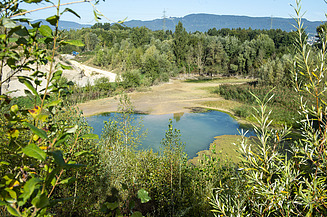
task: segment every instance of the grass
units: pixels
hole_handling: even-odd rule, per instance
[[[214,101],[205,101],[200,104],[206,107],[214,108],[222,110],[226,110],[232,112],[234,112],[234,109],[243,105],[242,103],[236,101],[221,99]]]
[[[199,161],[204,159],[204,155],[208,157],[214,157],[219,158],[224,161],[227,161],[235,163],[239,163],[240,161],[239,156],[240,158],[240,154],[236,151],[238,148],[237,144],[240,144],[241,140],[242,139],[240,135],[221,135],[223,136],[219,136],[215,137],[215,141],[214,142],[210,144],[210,146],[209,150],[204,150],[197,153],[198,156],[193,158],[189,160],[189,163],[196,165],[200,162]],[[249,137],[249,143],[254,143],[256,139],[256,137]]]
[[[243,83],[250,82],[254,81],[254,79],[238,78],[210,78],[202,77],[198,79],[188,79],[184,82],[189,83],[211,83],[224,84],[228,83],[230,84]]]

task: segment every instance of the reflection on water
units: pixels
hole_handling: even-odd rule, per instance
[[[181,113],[175,113],[174,112],[173,117],[176,122],[179,122],[181,118],[184,114],[184,112],[179,112]]]
[[[210,144],[214,141],[214,136],[227,135],[239,135],[240,126],[238,122],[225,113],[217,111],[210,111],[203,113],[180,113],[161,115],[154,115],[134,114],[135,120],[142,120],[143,130],[148,129],[147,137],[143,140],[141,148],[148,149],[152,148],[155,151],[159,151],[160,147],[160,143],[168,127],[169,119],[173,119],[173,126],[181,131],[181,141],[185,143],[185,150],[190,158],[195,157],[197,152],[208,149]],[[108,113],[104,115],[98,115],[86,118],[88,122],[94,129],[94,133],[101,135],[101,130],[104,125],[103,121],[108,121],[109,118],[115,118],[120,113]]]

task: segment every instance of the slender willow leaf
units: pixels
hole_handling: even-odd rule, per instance
[[[70,177],[68,178],[61,181],[60,180],[60,184],[68,184],[73,182],[77,180],[76,179],[75,177]]]
[[[66,164],[64,160],[62,152],[59,150],[57,150],[55,151],[47,153],[52,156],[54,159],[55,163],[61,167],[64,167]]]
[[[99,136],[96,134],[86,134],[84,135],[80,138],[87,139],[93,139],[94,140],[99,139]]]
[[[32,84],[29,80],[25,79],[25,77],[19,76],[18,78],[21,83],[25,84],[26,87],[30,90],[31,90],[34,95],[39,96],[38,92],[36,90]]]
[[[75,11],[69,8],[65,8],[65,9],[61,14],[61,15],[66,12],[68,12],[74,14],[76,17],[81,18]]]

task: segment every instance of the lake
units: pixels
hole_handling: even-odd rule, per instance
[[[189,159],[195,157],[197,152],[202,150],[209,149],[210,143],[214,142],[214,137],[224,135],[239,135],[238,130],[242,129],[239,123],[229,115],[225,113],[217,111],[209,111],[202,113],[180,113],[160,115],[133,114],[136,120],[142,120],[143,127],[142,130],[148,130],[147,137],[142,141],[142,145],[138,148],[148,149],[152,148],[155,151],[159,151],[162,138],[164,138],[166,130],[168,129],[169,119],[172,119],[174,128],[180,130],[181,136],[181,141],[185,143],[185,151],[188,155]],[[88,117],[86,119],[90,126],[94,127],[94,133],[100,135],[104,124],[103,122],[109,120],[109,118],[115,118],[120,113],[107,113]]]

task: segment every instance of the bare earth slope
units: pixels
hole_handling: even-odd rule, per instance
[[[92,67],[90,67],[73,60],[74,57],[71,55],[65,54],[67,55],[62,55],[63,60],[62,61],[57,58],[56,59],[57,62],[61,62],[62,64],[71,66],[73,68],[70,70],[63,70],[62,76],[67,78],[69,80],[80,86],[84,86],[88,84],[88,83],[93,84],[95,80],[101,77],[107,77],[110,82],[114,82],[116,78],[116,74],[111,72]],[[14,75],[11,79],[10,79],[2,85],[2,92],[8,94],[13,97],[16,97],[25,95],[24,90],[26,87],[18,81],[18,76],[28,76],[33,72],[27,71],[22,71]],[[3,71],[3,80],[7,78],[11,73],[10,67],[5,67]],[[39,70],[45,72],[49,72],[50,64],[44,66],[40,66]],[[44,77],[42,80],[42,84],[40,89],[44,88],[46,83]]]
[[[211,82],[199,83],[186,82],[179,80],[172,80],[168,83],[165,83],[160,85],[151,87],[150,91],[144,92],[136,92],[128,94],[135,108],[135,110],[142,113],[157,114],[155,115],[184,112],[190,112],[195,107],[202,107],[231,111],[228,109],[224,109],[224,106],[220,107],[210,107],[202,105],[204,102],[213,101],[222,101],[223,104],[225,100],[221,98],[209,93],[205,88],[218,86],[222,83],[219,80]],[[119,102],[118,97],[112,97],[110,98],[101,99],[79,104],[78,106],[83,112],[85,116],[89,116],[106,112],[113,112],[117,111],[118,103]],[[248,80],[240,80],[241,83]]]

